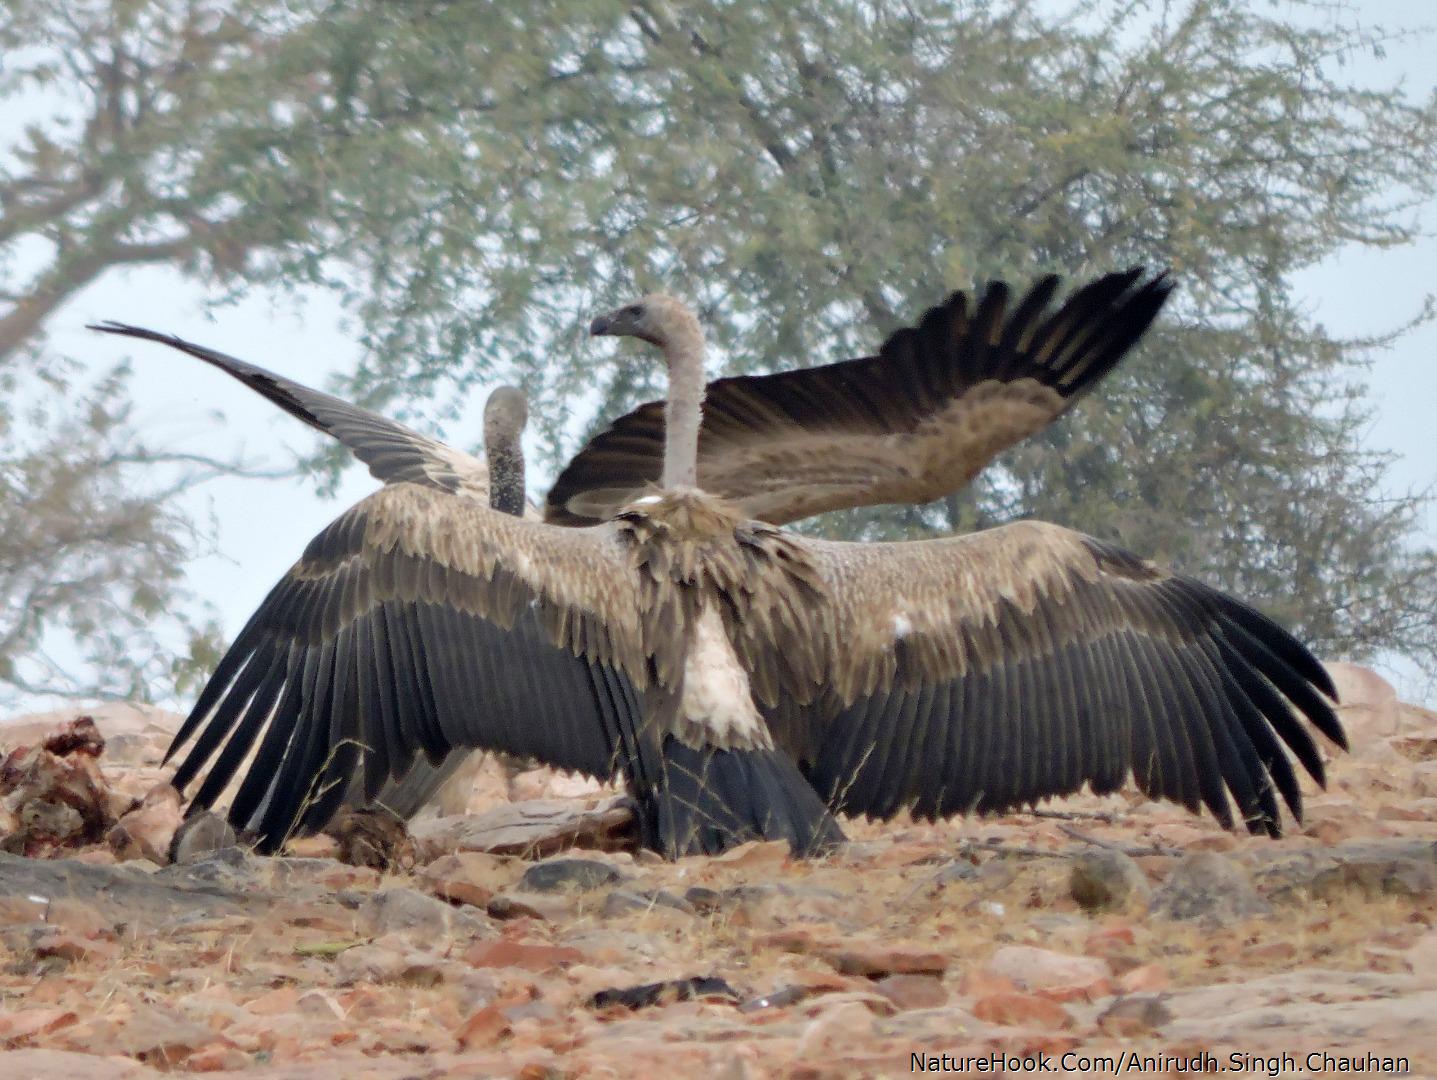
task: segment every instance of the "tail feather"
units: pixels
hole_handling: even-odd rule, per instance
[[[843,842],[844,836],[830,811],[788,757],[774,750],[729,750],[691,747],[669,734],[662,744],[662,781],[659,790],[639,793],[642,844],[671,858],[694,854],[716,854],[749,840],[788,840],[795,857],[817,855]]]

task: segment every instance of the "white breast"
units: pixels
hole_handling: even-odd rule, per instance
[[[696,625],[685,661],[680,724],[690,729],[686,734],[690,740],[724,748],[772,748],[772,741],[753,701],[748,677],[726,634],[721,617],[715,609],[705,608]]]

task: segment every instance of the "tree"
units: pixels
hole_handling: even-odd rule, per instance
[[[177,509],[176,496],[219,472],[237,471],[239,464],[149,449],[131,425],[123,369],[78,384],[76,365],[43,348],[39,336],[46,319],[107,269],[158,262],[238,288],[249,250],[294,239],[286,230],[301,214],[280,220],[213,178],[204,147],[211,127],[238,154],[246,134],[264,126],[272,98],[249,96],[244,67],[277,25],[274,4],[115,3],[13,3],[0,16],[0,100],[16,115],[32,115],[0,157],[0,535],[0,704],[22,693],[151,698],[178,691],[213,665],[217,633],[182,587],[183,563],[207,538]]]
[[[574,445],[575,426],[610,416],[657,388],[655,374],[583,353],[581,329],[592,311],[659,285],[697,300],[728,371],[765,370],[859,353],[949,289],[994,275],[1023,280],[1053,268],[1076,276],[1137,262],[1172,267],[1183,289],[1151,343],[1068,422],[1011,455],[970,493],[928,507],[855,513],[817,527],[868,536],[924,534],[1033,514],[1119,540],[1272,609],[1324,652],[1361,658],[1384,646],[1431,657],[1437,644],[1437,559],[1410,541],[1415,500],[1375,503],[1369,493],[1385,462],[1360,448],[1360,369],[1377,342],[1337,341],[1291,297],[1292,276],[1347,243],[1395,246],[1414,236],[1413,208],[1433,194],[1437,106],[1344,85],[1336,61],[1384,41],[1324,5],[1302,26],[1231,0],[1159,5],[1082,0],[1067,12],[1018,0],[808,0],[782,5],[547,0],[526,6],[447,2],[239,5],[122,2],[86,8],[28,0],[10,29],[19,44],[44,39],[79,66],[92,108],[111,100],[103,138],[50,139],[53,172],[84,176],[85,145],[117,146],[96,167],[124,175],[100,200],[64,212],[80,245],[182,243],[182,265],[233,283],[338,287],[367,327],[368,359],[342,389],[372,403],[458,402],[477,382],[516,377],[532,394],[557,459]]]
[[[184,689],[215,660],[216,629],[186,613],[181,581],[185,556],[193,546],[193,528],[171,509],[172,496],[208,476],[211,468],[146,449],[129,425],[120,369],[88,386],[77,385],[73,370],[26,379],[13,367],[0,363],[0,526],[0,703],[8,703],[17,693],[101,696],[148,700],[171,688]],[[22,449],[11,438],[21,426],[43,435]],[[175,657],[176,639],[185,649]]]

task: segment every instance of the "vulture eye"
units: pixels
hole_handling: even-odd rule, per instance
[[[628,317],[637,319],[643,316],[644,312],[642,305],[632,305],[623,309],[622,314]]]

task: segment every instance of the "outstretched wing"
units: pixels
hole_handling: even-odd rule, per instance
[[[1051,423],[1113,368],[1154,319],[1172,288],[1163,275],[1141,283],[1141,268],[1104,277],[1074,292],[1055,314],[1046,312],[1060,281],[1050,276],[1040,281],[1010,310],[1008,286],[989,283],[975,309],[961,290],[926,313],[918,325],[890,335],[877,356],[767,375],[718,379],[707,386],[699,447],[698,480],[702,489],[737,502],[753,518],[780,524],[830,510],[884,503],[924,503],[965,486],[996,454]],[[604,521],[661,475],[664,435],[663,402],[650,402],[620,418],[586,445],[559,476],[546,502],[545,520],[572,525]]]
[[[113,321],[88,327],[103,332],[158,342],[180,350],[224,371],[296,418],[339,441],[367,465],[373,477],[387,483],[412,482],[484,500],[488,493],[488,470],[485,462],[369,411],[239,359],[174,336]]]
[[[182,790],[218,752],[193,802],[206,807],[224,790],[252,748],[255,755],[231,805],[230,821],[256,830],[272,850],[294,830],[321,828],[343,799],[348,779],[362,766],[366,796],[372,800],[387,778],[403,776],[421,751],[435,766],[455,747],[504,750],[607,779],[617,766],[644,770],[649,751],[640,736],[641,694],[647,675],[629,577],[612,529],[564,530],[494,512],[465,499],[410,483],[385,487],[346,512],[319,534],[257,609],[219,664],[169,751],[196,737],[173,781]]]
[[[1298,641],[1257,611],[1196,581],[1170,573],[1115,547],[1050,524],[1025,522],[962,537],[903,544],[810,543],[807,550],[835,596],[833,638],[845,644],[829,698],[806,708],[783,702],[769,717],[776,742],[789,750],[834,809],[886,818],[908,806],[920,817],[1001,810],[1091,786],[1097,793],[1115,791],[1131,773],[1142,792],[1196,809],[1203,805],[1230,827],[1229,792],[1251,831],[1280,832],[1279,793],[1300,820],[1301,796],[1288,751],[1321,783],[1323,763],[1302,716],[1339,746],[1346,742],[1331,704],[1336,692],[1325,670]]]

